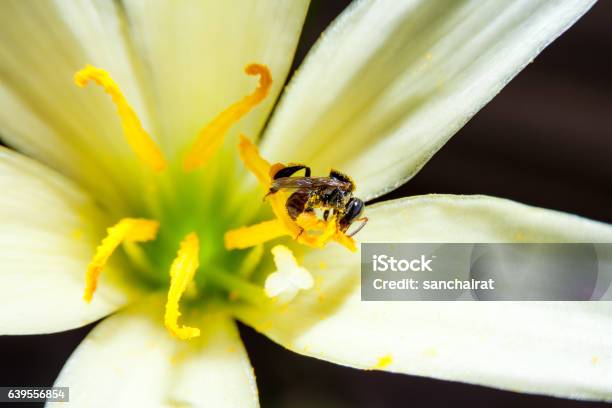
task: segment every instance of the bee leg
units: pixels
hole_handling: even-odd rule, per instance
[[[270,188],[266,195],[263,197],[262,201],[265,201],[269,195],[271,195],[277,192],[278,190],[271,188]]]
[[[330,214],[330,210],[328,209],[326,209],[323,214],[323,220],[326,221],[328,220]]]
[[[299,238],[302,234],[304,232],[304,228],[300,226],[299,225],[300,231],[294,239],[296,240],[299,239]]]
[[[290,177],[297,172],[303,169],[305,170],[305,177],[310,177],[311,173],[311,169],[308,167],[304,165],[291,165],[293,166],[284,167],[274,174],[273,178],[274,180],[285,177]]]
[[[356,221],[360,221],[361,223],[357,229],[347,236],[351,237],[358,233],[367,223],[368,222],[368,218],[367,217],[363,217],[356,220]]]

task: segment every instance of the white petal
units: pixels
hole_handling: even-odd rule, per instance
[[[337,246],[325,250],[312,252],[303,263],[315,276],[315,287],[278,312],[269,313],[253,308],[240,309],[237,314],[246,322],[281,344],[299,353],[359,368],[373,368],[497,387],[515,391],[592,399],[612,399],[612,349],[609,345],[612,334],[612,305],[606,302],[364,302],[360,300],[360,256]],[[561,213],[526,206],[509,201],[487,197],[424,196],[384,203],[369,208],[370,223],[357,235],[363,242],[513,242],[518,235],[528,241],[557,242],[612,242],[612,226]]]
[[[202,329],[201,336],[189,341],[174,340],[162,324],[163,302],[158,298],[148,300],[137,306],[118,313],[101,322],[84,340],[67,362],[54,385],[70,387],[70,404],[76,406],[99,407],[164,407],[173,406],[206,407],[258,407],[257,391],[253,372],[234,323],[223,314],[199,314],[196,321],[192,315],[189,321]]]
[[[51,1],[27,2],[9,0],[0,3],[0,103],[3,108],[0,112],[0,130],[5,141],[50,166],[61,171],[98,195],[100,199],[118,206],[127,198],[138,193],[128,187],[131,176],[140,165],[124,138],[115,107],[110,98],[100,88],[93,85],[81,90],[73,82],[73,74],[88,63],[102,67],[110,72],[140,117],[146,129],[154,131],[149,119],[144,97],[141,93],[129,46],[124,40],[125,36],[121,13],[115,2],[102,1],[82,2]]]
[[[432,194],[389,201],[367,207],[366,213],[373,223],[368,223],[357,236],[362,242],[555,242],[612,242],[612,225],[593,221],[571,214],[529,206],[509,200],[493,197],[477,195],[452,195]]]
[[[440,147],[547,45],[590,8],[594,1],[581,0],[455,1],[410,0],[404,1],[359,1],[345,11],[322,36],[289,86],[265,134],[262,153],[272,161],[309,163],[317,174],[324,174],[331,167],[343,170],[355,178],[360,197],[370,199],[399,186],[415,174]]]
[[[24,334],[45,333],[70,329],[90,323],[115,310],[128,300],[127,292],[119,287],[117,262],[105,268],[97,293],[91,304],[85,303],[82,299],[85,282],[85,271],[99,241],[99,233],[104,231],[99,213],[89,198],[62,177],[34,162],[4,148],[0,148],[0,241],[0,334]]]
[[[257,80],[244,74],[243,68],[252,61],[264,64],[270,68],[274,84],[269,96],[262,104],[244,118],[232,131],[235,136],[240,130],[253,138],[257,135],[282,88],[293,57],[308,5],[308,0],[286,2],[264,1],[214,1],[188,0],[179,2],[130,0],[125,2],[129,24],[128,28],[146,65],[146,71],[157,102],[157,111],[162,120],[161,126],[166,148],[174,154],[190,145],[200,129],[220,112],[255,88]],[[235,139],[226,138],[234,141],[230,144],[234,149]]]

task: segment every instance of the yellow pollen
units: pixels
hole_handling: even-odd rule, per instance
[[[187,340],[196,337],[200,335],[200,329],[186,326],[179,327],[178,320],[181,314],[179,310],[179,302],[188,285],[192,281],[196,271],[199,266],[199,242],[196,233],[189,233],[181,243],[177,256],[171,265],[170,274],[171,279],[165,311],[164,323],[166,327],[173,336],[183,340]]]
[[[383,369],[387,367],[392,363],[393,359],[391,355],[386,355],[379,358],[377,364],[372,368],[375,369]]]
[[[260,244],[287,234],[301,244],[317,248],[325,246],[330,240],[334,240],[353,252],[357,249],[354,240],[338,229],[335,216],[327,221],[319,220],[315,215],[303,213],[295,221],[290,217],[285,206],[288,195],[282,190],[266,197],[277,219],[267,221],[251,226],[228,231],[225,235],[225,245],[227,249],[242,249]],[[258,149],[245,135],[240,135],[239,154],[246,167],[256,176],[262,186],[268,191],[272,182],[273,175],[285,166],[279,163],[272,165],[260,156]],[[318,235],[309,234],[309,231],[319,231]]]
[[[324,246],[329,240],[333,239],[335,235],[337,230],[336,224],[337,218],[335,214],[327,221],[324,229],[320,235],[316,237],[316,241],[317,246]]]
[[[123,242],[141,242],[151,240],[155,238],[159,227],[159,222],[154,220],[142,219],[124,218],[115,225],[107,229],[107,236],[102,240],[101,244],[97,247],[96,252],[92,260],[88,266],[86,274],[86,285],[83,297],[84,301],[91,302],[96,289],[99,276],[103,268],[114,251]]]
[[[192,171],[206,163],[221,146],[224,140],[224,136],[231,126],[241,119],[241,118],[258,104],[268,95],[272,82],[271,73],[267,66],[259,64],[250,64],[245,67],[245,71],[247,75],[259,75],[259,84],[254,92],[244,97],[239,101],[234,103],[216,117],[205,127],[200,132],[194,143],[184,159],[183,167],[186,172]]]
[[[357,247],[354,239],[351,237],[340,231],[336,231],[334,235],[333,240],[335,241],[346,248],[352,252],[356,252],[357,251]]]
[[[121,121],[124,134],[129,144],[139,159],[152,169],[159,172],[164,170],[167,166],[166,161],[161,151],[143,128],[141,123],[138,117],[125,98],[118,86],[107,71],[87,64],[85,68],[77,72],[74,76],[74,81],[78,86],[83,87],[91,80],[103,87],[106,93],[110,95],[117,108],[117,111]]]

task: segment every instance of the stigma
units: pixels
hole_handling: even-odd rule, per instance
[[[299,265],[291,250],[285,246],[281,245],[277,245],[271,250],[277,270],[266,277],[265,286],[265,292],[268,297],[276,299],[281,303],[287,303],[294,299],[300,290],[304,290],[311,289],[314,284],[314,279],[308,270]]]

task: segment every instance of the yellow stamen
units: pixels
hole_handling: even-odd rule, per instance
[[[272,180],[271,170],[278,170],[278,165],[271,166],[270,163],[261,157],[257,148],[250,140],[243,135],[240,135],[239,150],[239,154],[246,167],[255,175],[266,190],[269,190]],[[300,236],[303,230],[291,219],[286,210],[285,205],[286,197],[282,191],[268,197],[269,202],[275,215],[292,237],[296,238]]]
[[[261,156],[256,146],[245,136],[242,133],[239,138],[239,146],[238,144],[239,156],[245,165],[257,178],[262,186],[269,188],[272,178],[270,174],[271,167],[270,163]]]
[[[355,241],[353,238],[341,232],[337,231],[333,238],[333,240],[337,242],[352,252],[355,252],[357,249]]]
[[[183,294],[192,280],[199,265],[199,242],[196,233],[189,233],[181,243],[177,256],[171,265],[170,274],[171,279],[165,311],[165,325],[171,334],[180,339],[187,340],[200,335],[200,329],[186,326],[178,327],[178,319],[181,314],[179,310],[179,302]]]
[[[255,246],[285,235],[294,236],[293,231],[288,230],[282,221],[277,218],[253,225],[228,231],[225,234],[225,246],[227,250],[236,249],[243,249]],[[302,233],[298,238],[298,242],[314,247],[322,247],[331,239],[335,238],[335,225],[316,219],[315,215],[305,214],[301,214],[298,219],[296,224],[299,232],[299,228],[303,228],[303,231],[325,231],[321,234],[312,236],[306,233]]]
[[[167,166],[166,161],[161,151],[143,128],[141,123],[136,114],[129,104],[117,85],[107,71],[87,64],[85,68],[77,72],[74,76],[75,83],[80,87],[84,87],[88,81],[92,80],[104,88],[105,92],[109,94],[116,106],[121,121],[124,134],[129,144],[139,159],[155,171],[163,171]]]
[[[334,240],[352,251],[356,250],[355,241],[338,229],[335,216],[327,221],[320,220],[312,214],[300,214],[296,221],[290,217],[285,206],[287,195],[283,190],[267,196],[267,198],[277,219],[263,222],[262,223],[229,231],[225,235],[225,245],[227,249],[242,249],[260,244],[284,235],[289,235],[301,244],[319,248],[325,246],[330,240]],[[257,178],[267,192],[270,188],[274,174],[285,166],[281,164],[272,165],[260,156],[258,149],[249,139],[241,134],[238,148],[240,157],[246,166]],[[319,231],[319,234],[311,235],[307,231]]]
[[[85,301],[90,302],[96,289],[99,276],[103,268],[114,251],[123,242],[139,242],[151,240],[155,238],[159,227],[159,222],[154,220],[126,218],[121,220],[115,225],[107,229],[107,236],[102,240],[101,244],[97,247],[96,252],[92,260],[88,266],[86,274],[86,285],[83,297]]]
[[[253,93],[236,102],[222,112],[205,127],[200,132],[195,142],[185,158],[183,165],[185,171],[191,171],[201,166],[219,149],[223,142],[224,136],[231,126],[239,120],[265,98],[269,92],[272,82],[271,74],[267,66],[259,64],[250,64],[245,67],[245,71],[247,75],[259,75],[259,84]]]
[[[336,215],[332,216],[326,223],[325,228],[320,235],[317,236],[316,242],[317,246],[323,246],[332,239],[333,239],[337,231]]]
[[[343,232],[337,229],[336,219],[335,216],[326,221],[323,221],[317,218],[315,214],[301,213],[296,222],[301,227],[306,231],[322,231],[319,235],[302,234],[298,240],[301,243],[312,247],[321,248],[325,246],[331,240],[335,241],[353,253],[357,250],[357,247],[354,240]]]
[[[277,219],[267,221],[247,227],[244,227],[226,232],[225,237],[225,245],[226,249],[242,249],[255,246],[262,242],[266,242],[287,234],[285,226]]]
[[[325,221],[321,220],[315,215],[311,213],[303,213],[298,216],[296,221],[300,226],[306,230],[325,230],[328,223]]]
[[[341,231],[336,228],[336,221],[335,216],[327,221],[323,221],[319,219],[313,214],[303,213],[297,218],[297,224],[306,231],[312,230],[316,231],[319,230],[323,232],[319,235],[313,236],[304,236],[308,240],[307,244],[316,247],[323,247],[331,240],[333,240],[344,246],[352,252],[356,252],[356,245],[354,240]]]
[[[353,252],[357,251],[355,241],[337,228],[336,218],[335,216],[326,221],[319,220],[314,214],[310,214],[302,213],[297,220],[297,224],[305,231],[321,231],[319,235],[303,234],[299,237],[298,242],[312,247],[321,248],[325,246],[329,241],[334,240],[348,249]]]

